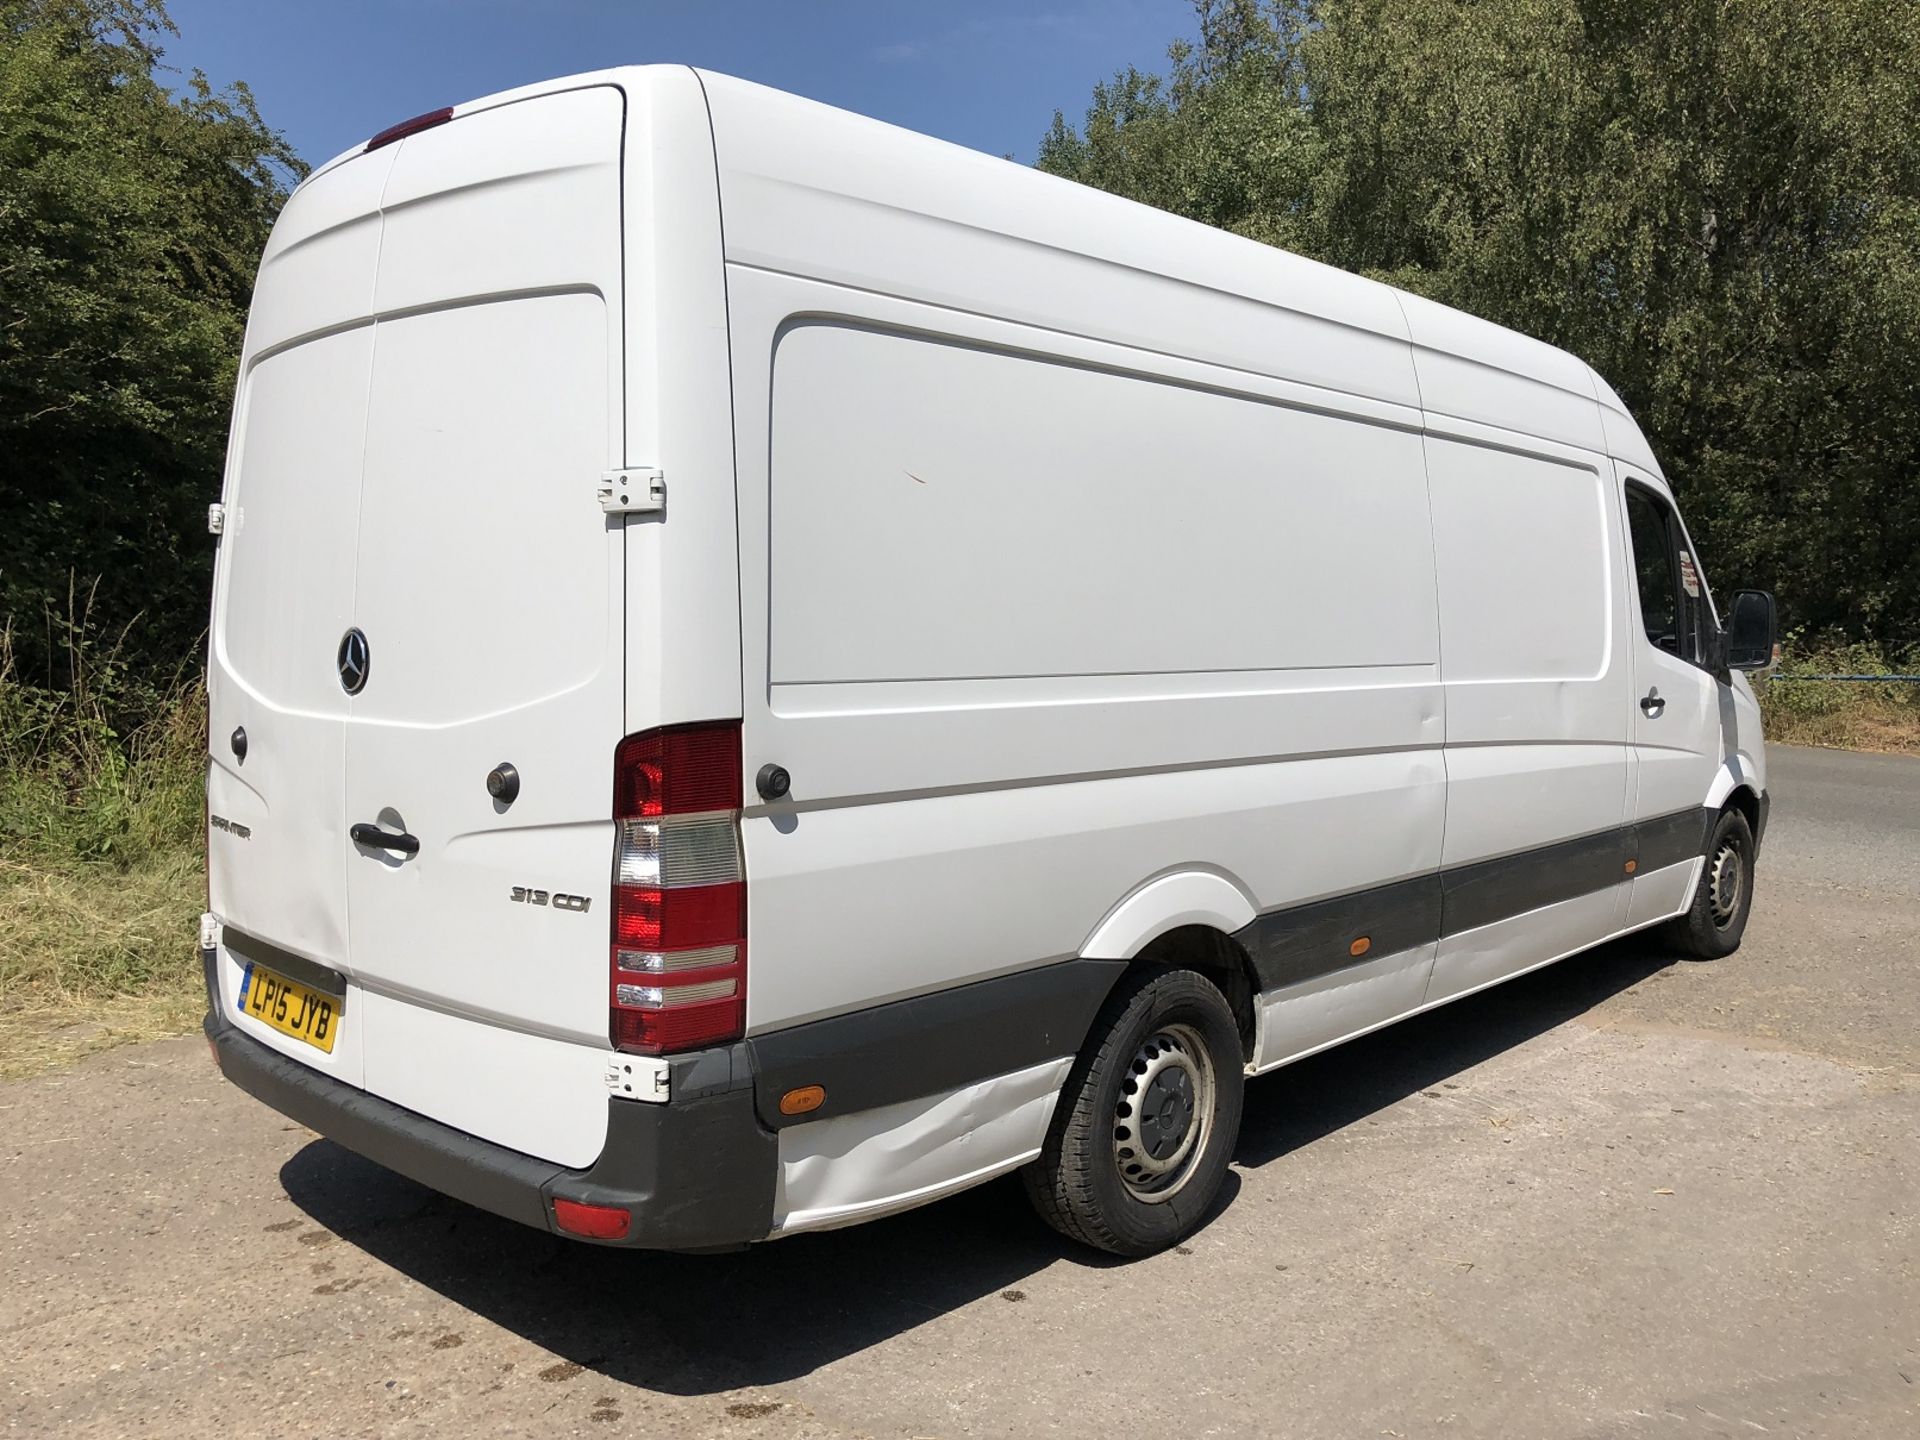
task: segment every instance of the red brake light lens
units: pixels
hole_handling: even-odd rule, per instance
[[[677,1010],[615,1009],[613,1041],[616,1048],[631,1053],[661,1055],[701,1048],[739,1038],[744,1022],[744,994]]]
[[[743,792],[739,724],[687,726],[645,732],[623,739],[615,754],[615,818],[650,819],[664,815],[740,809]]]
[[[679,951],[745,940],[746,898],[744,883],[735,883],[679,889],[621,886],[616,893],[614,943],[621,949],[646,952]]]
[[[453,107],[447,106],[411,118],[389,127],[374,135],[364,146],[363,153],[367,153],[427,129],[449,122],[453,117]]]

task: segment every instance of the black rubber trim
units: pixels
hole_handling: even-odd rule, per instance
[[[1099,1007],[1127,966],[1126,961],[1076,958],[750,1037],[746,1043],[752,1059],[760,1120],[771,1128],[803,1123],[934,1094],[1078,1052]],[[824,1087],[825,1103],[804,1115],[784,1116],[779,1111],[779,1098],[790,1090],[811,1085]]]
[[[346,981],[340,972],[307,959],[232,927],[224,927],[222,934],[225,947],[243,967],[251,963],[262,964],[289,978],[311,986],[338,999],[345,997]],[[210,1005],[215,992],[211,979],[209,983]]]
[[[1455,866],[1441,872],[1444,892],[1441,938],[1489,925],[1511,917],[1608,888],[1630,878],[1624,866],[1633,856],[1633,826],[1624,826],[1507,856]]]
[[[1233,936],[1250,954],[1263,992],[1303,983],[1394,953],[1625,883],[1631,876],[1700,856],[1716,812],[1701,807],[1651,818],[1507,856],[1463,864],[1379,886],[1264,913]],[[1352,948],[1363,936],[1369,943],[1358,957]]]
[[[1361,962],[1433,941],[1441,929],[1442,877],[1437,873],[1265,914],[1235,936],[1251,955],[1262,991],[1285,988]],[[1363,956],[1354,957],[1351,947],[1364,936],[1369,942]]]
[[[543,1201],[560,1198],[629,1208],[635,1216],[635,1230],[627,1245],[660,1250],[719,1250],[768,1237],[773,1227],[778,1169],[778,1138],[757,1123],[751,1085],[694,1098],[675,1095],[664,1105],[611,1098],[607,1140],[602,1155],[589,1172],[562,1171],[543,1185]]]
[[[1770,808],[1770,793],[1762,789],[1757,798],[1757,819],[1754,829],[1754,848],[1756,861],[1766,831]]]
[[[1718,812],[1703,808],[1643,820],[1637,826],[1635,857],[1639,873],[1646,873],[1688,861],[1704,854],[1706,841]]]
[[[212,1005],[203,1025],[224,1076],[257,1100],[354,1152],[435,1190],[510,1220],[557,1233],[551,1205],[555,1197],[624,1207],[634,1216],[627,1239],[609,1243],[636,1249],[690,1250],[727,1249],[764,1238],[772,1231],[778,1164],[777,1137],[757,1123],[743,1047],[674,1058],[671,1081],[686,1077],[687,1086],[664,1105],[609,1096],[607,1136],[601,1157],[588,1170],[574,1170],[488,1142],[394,1104],[308,1067],[247,1035],[224,1014],[218,1000],[215,953],[203,952]]]

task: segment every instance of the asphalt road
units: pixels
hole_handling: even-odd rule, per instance
[[[733,1435],[1868,1436],[1920,1435],[1920,760],[1778,750],[1757,905],[1743,951],[1714,965],[1678,962],[1642,939],[1619,943],[1253,1083],[1228,1205],[1181,1250],[1136,1265],[1109,1265],[1051,1238],[1005,1182],[888,1222],[715,1258],[656,1257],[582,1249],[445,1201],[296,1128],[217,1080],[198,1038],[113,1052],[60,1075],[0,1087],[0,1420],[8,1434],[560,1434]]]

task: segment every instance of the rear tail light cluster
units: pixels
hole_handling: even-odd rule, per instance
[[[739,812],[742,802],[741,733],[738,721],[651,730],[622,740],[615,757],[616,869],[611,944],[611,1042],[619,1050],[656,1055],[730,1041],[743,1034],[746,975],[746,887],[739,837]]]

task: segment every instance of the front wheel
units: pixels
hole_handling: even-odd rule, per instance
[[[1750,912],[1753,890],[1755,847],[1752,832],[1744,813],[1731,807],[1720,815],[1707,842],[1703,869],[1688,911],[1667,924],[1661,933],[1670,945],[1697,959],[1716,959],[1730,954],[1739,947]]]
[[[1220,990],[1193,970],[1142,970],[1126,978],[1106,1004],[1059,1097],[1041,1155],[1022,1172],[1029,1195],[1041,1216],[1070,1239],[1129,1258],[1148,1255],[1176,1242],[1198,1225],[1216,1198],[1235,1145],[1242,1111],[1244,1077],[1238,1026]]]

